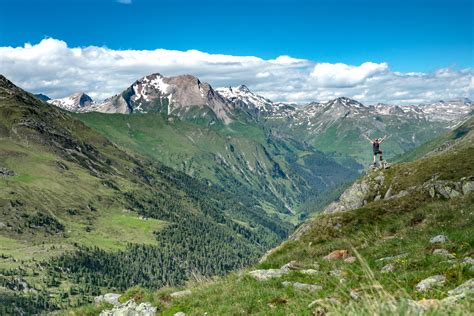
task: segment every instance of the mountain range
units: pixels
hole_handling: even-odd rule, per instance
[[[393,158],[447,131],[463,121],[473,113],[474,105],[470,99],[461,99],[424,104],[403,106],[386,104],[365,105],[353,99],[341,97],[325,102],[314,102],[304,105],[297,106],[293,104],[277,103],[253,92],[244,85],[236,87],[214,89],[208,84],[191,75],[165,77],[159,74],[152,74],[138,80],[121,93],[102,102],[94,103],[87,95],[76,94],[65,99],[49,100],[48,102],[69,111],[78,112],[131,113],[159,112],[189,122],[204,124],[222,124],[227,125],[232,122],[255,123],[266,128],[276,134],[303,141],[343,163],[348,156],[363,165],[370,163],[371,149],[361,135],[366,133],[372,137],[390,136],[385,145],[387,158]]]

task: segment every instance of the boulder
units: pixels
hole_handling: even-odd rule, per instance
[[[170,297],[174,298],[178,298],[190,295],[192,294],[191,290],[182,290],[184,291],[179,291],[171,293],[170,296]]]
[[[295,282],[291,282],[286,281],[282,282],[282,285],[286,287],[290,287],[291,286],[299,290],[305,290],[314,291],[321,290],[322,288],[322,286],[314,284],[310,284]]]
[[[364,178],[362,181],[355,183],[340,196],[339,201],[332,203],[325,208],[324,213],[329,213],[346,211],[358,208],[364,205],[364,200],[366,200],[370,190],[369,185]]]
[[[301,272],[301,273],[309,275],[313,275],[319,273],[319,271],[314,269],[304,269],[299,271]]]
[[[434,249],[433,252],[434,255],[442,256],[447,258],[450,259],[455,259],[455,256],[453,254],[449,253],[449,251],[445,249]]]
[[[100,313],[100,316],[152,316],[156,315],[156,307],[153,307],[150,303],[146,302],[142,303],[138,305],[133,299],[117,306],[110,310],[105,310]]]
[[[451,305],[456,304],[458,303],[466,298],[466,294],[465,293],[461,293],[461,294],[449,296],[441,300],[441,303],[444,305]]]
[[[4,177],[15,176],[16,174],[15,172],[6,168],[2,167],[0,167],[0,177]]]
[[[346,258],[345,257],[344,262],[352,264],[353,263],[358,259],[355,258],[357,257],[351,256]]]
[[[347,250],[335,250],[323,258],[323,259],[328,260],[335,260],[344,259],[349,256],[349,254]]]
[[[436,275],[429,277],[419,282],[416,286],[416,290],[419,292],[425,292],[435,287],[443,285],[445,283],[446,279],[443,275]]]
[[[183,312],[178,312],[173,315],[175,316],[185,316],[187,315]]]
[[[464,195],[470,194],[469,193],[474,191],[474,181],[466,181],[462,186],[462,191]]]
[[[273,278],[277,278],[289,273],[289,270],[277,269],[268,269],[264,270],[256,270],[249,272],[249,275],[260,281],[268,280],[269,279]]]
[[[435,236],[430,239],[430,243],[432,244],[439,243],[445,243],[449,241],[448,237],[444,235],[439,235]]]
[[[106,293],[106,294],[94,297],[94,302],[97,304],[104,302],[117,306],[121,304],[120,303],[118,300],[121,296],[121,294],[111,293]]]
[[[474,258],[468,257],[466,257],[466,259],[465,257],[461,263],[463,265],[470,265],[470,268],[468,268],[472,271],[474,271]]]
[[[448,291],[448,295],[450,296],[454,296],[462,294],[470,294],[474,293],[474,279],[470,279],[462,284],[456,288],[450,291]]]

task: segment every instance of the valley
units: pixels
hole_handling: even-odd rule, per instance
[[[265,270],[296,260],[308,269],[317,264],[326,269],[332,267],[315,259],[332,248],[343,247],[365,259],[384,247],[377,243],[365,244],[370,236],[377,239],[399,229],[410,242],[413,237],[410,228],[402,229],[405,219],[399,215],[414,212],[421,218],[430,208],[450,210],[438,216],[451,216],[455,209],[471,209],[470,191],[448,202],[445,195],[431,199],[412,188],[422,186],[433,174],[441,181],[453,181],[472,176],[472,102],[468,100],[422,106],[366,106],[352,99],[344,98],[298,106],[273,102],[252,92],[245,86],[215,89],[193,76],[164,77],[158,73],[140,78],[123,92],[98,103],[84,93],[53,100],[26,92],[4,77],[0,77],[0,208],[2,216],[0,228],[0,312],[25,314],[61,310],[74,314],[96,314],[110,305],[89,305],[98,294],[119,292],[138,301],[151,301],[164,315],[183,310],[190,315],[204,313],[208,307],[222,314],[265,312],[268,305],[278,314],[296,310],[306,314],[309,298],[272,280],[266,286],[237,271],[252,266]],[[371,146],[360,135],[366,133],[392,135],[383,146],[390,160],[402,162],[386,170],[365,171],[371,159]],[[296,273],[287,282],[316,282],[324,287],[323,294],[340,293],[334,299],[344,301],[343,290],[324,276],[303,276]],[[169,299],[170,291],[189,286],[196,281],[192,296],[181,299]],[[455,234],[469,226],[454,219],[449,229]],[[234,293],[235,301],[224,302],[213,291]],[[471,275],[462,268],[450,286],[465,280]],[[373,179],[381,176],[386,180],[374,192]],[[357,283],[365,269],[343,272],[355,276]],[[407,197],[389,199],[389,190],[395,196],[405,189]],[[460,234],[458,244],[471,244],[470,240]],[[339,214],[349,204],[357,211]],[[464,256],[468,256],[472,248],[457,249]],[[249,301],[239,295],[239,290],[253,296]],[[439,117],[448,105],[452,115]],[[406,291],[416,277],[416,273],[407,280]],[[360,181],[366,181],[365,191],[359,192]],[[271,249],[263,263],[256,262]],[[393,285],[387,280],[383,285],[391,290]],[[416,253],[421,240],[411,248]],[[441,227],[425,231],[427,236]],[[428,263],[419,265],[420,274]],[[356,197],[346,193],[356,190]]]

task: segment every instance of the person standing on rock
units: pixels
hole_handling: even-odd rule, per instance
[[[381,164],[383,161],[383,153],[381,149],[380,150],[380,146],[382,143],[387,137],[386,135],[382,138],[381,139],[379,138],[371,139],[365,134],[362,135],[372,144],[373,152],[373,166],[376,167],[376,158],[378,154],[379,156]]]

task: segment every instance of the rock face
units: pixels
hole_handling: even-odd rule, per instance
[[[115,306],[121,305],[119,304],[121,303],[117,300],[122,296],[120,294],[112,293],[108,293],[103,295],[97,296],[94,298],[94,302],[97,304],[104,302],[111,304]]]
[[[432,289],[433,288],[444,284],[446,280],[446,278],[442,275],[435,275],[430,277],[429,277],[419,282],[416,286],[416,290],[419,292],[425,292]]]
[[[369,184],[363,179],[355,183],[340,196],[339,201],[334,202],[327,206],[324,212],[327,213],[346,211],[358,208],[363,206],[367,196],[370,191]]]
[[[172,77],[165,77],[160,74],[156,73],[144,77],[138,80],[123,92],[106,100],[92,110],[108,113],[156,112],[160,112],[190,119],[209,119],[216,118],[226,123],[232,122],[232,112],[235,108],[235,104],[223,97],[218,93],[207,83],[202,82],[196,77],[189,75],[184,75]]]
[[[99,316],[152,316],[156,315],[156,307],[154,307],[149,303],[146,302],[138,304],[133,301],[135,300],[130,300],[128,301],[113,308],[114,309],[102,311]]]

